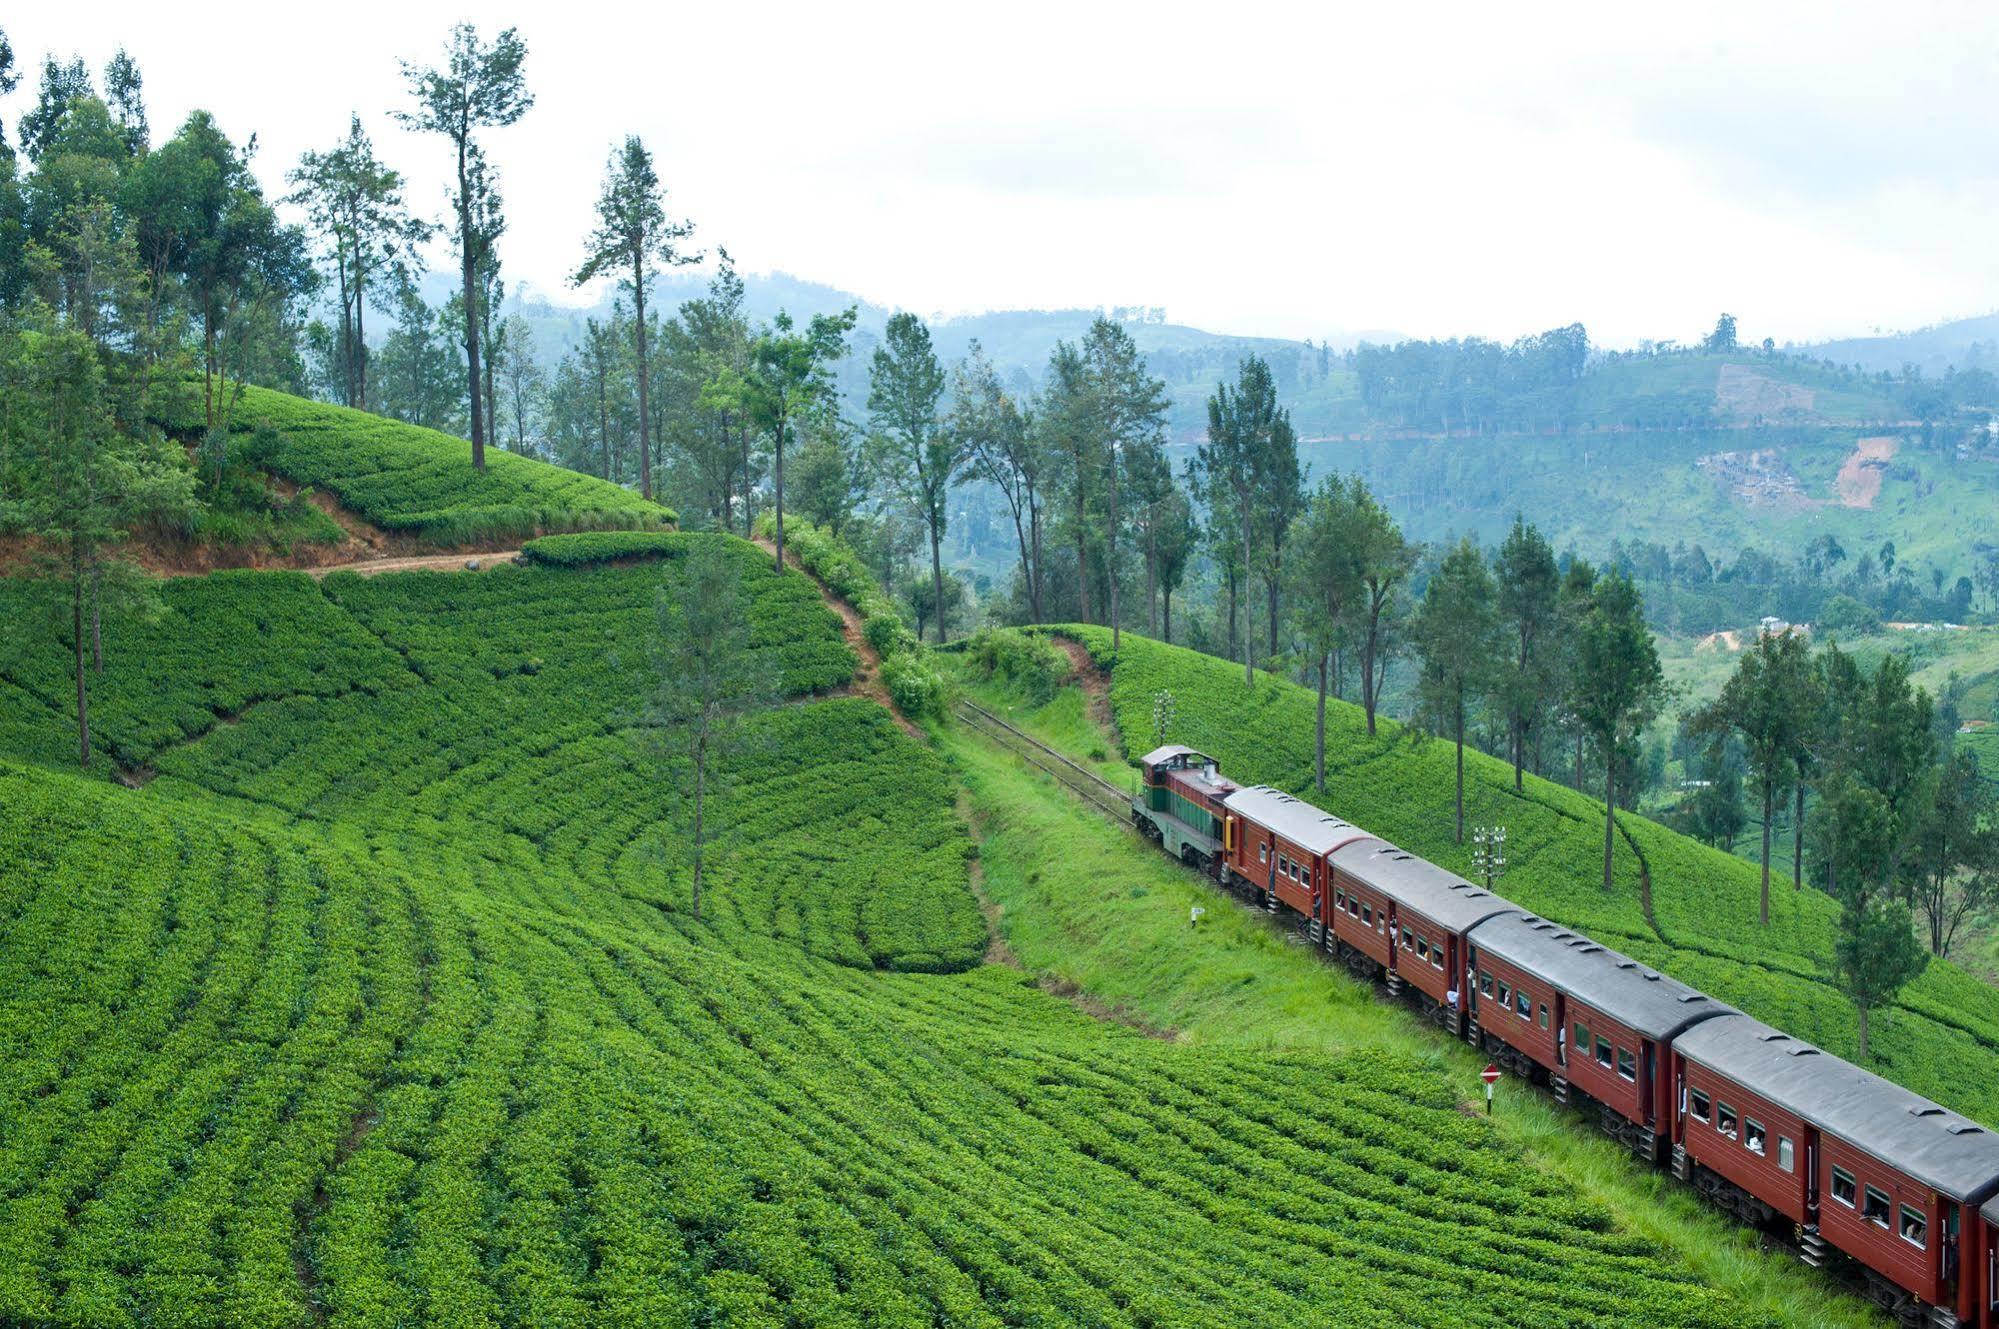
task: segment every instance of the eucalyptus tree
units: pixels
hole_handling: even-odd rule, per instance
[[[1349,643],[1354,607],[1363,590],[1358,545],[1360,509],[1355,499],[1355,485],[1337,474],[1326,478],[1308,500],[1298,534],[1298,554],[1290,570],[1294,581],[1293,604],[1303,629],[1307,654],[1318,675],[1314,754],[1315,787],[1325,789],[1325,712],[1329,690],[1337,692],[1342,649]]]
[[[1697,734],[1738,736],[1761,797],[1761,884],[1759,922],[1769,924],[1772,828],[1777,790],[1787,778],[1798,776],[1793,765],[1804,727],[1810,723],[1814,704],[1815,671],[1804,638],[1795,632],[1761,633],[1753,647],[1745,651],[1717,699],[1688,716],[1689,730]]]
[[[478,130],[514,125],[535,102],[522,77],[526,49],[515,28],[504,29],[491,44],[482,43],[472,23],[455,25],[447,39],[444,63],[428,68],[403,62],[402,72],[417,107],[396,113],[398,120],[411,128],[444,136],[455,148],[455,204],[465,317],[464,331],[471,442],[474,468],[483,470],[486,439],[480,347],[479,268],[487,243],[481,236]]]
[[[1168,405],[1164,382],[1152,376],[1127,329],[1099,315],[1085,336],[1082,349],[1093,431],[1105,455],[1102,468],[1108,479],[1108,512],[1105,526],[1113,652],[1121,646],[1120,586],[1118,548],[1120,531],[1119,474],[1132,458],[1163,443]]]
[[[1257,501],[1265,495],[1264,466],[1272,433],[1277,429],[1280,416],[1275,383],[1266,362],[1253,355],[1240,363],[1236,386],[1220,383],[1208,401],[1208,441],[1197,451],[1197,463],[1205,475],[1210,502],[1225,495],[1235,506],[1234,533],[1240,543],[1240,567],[1245,576],[1258,565],[1254,551],[1262,525],[1257,518]],[[1244,686],[1254,687],[1254,632],[1243,631]]]
[[[947,630],[940,543],[948,522],[948,504],[952,485],[972,455],[969,439],[948,427],[941,410],[946,378],[934,351],[929,330],[918,316],[903,311],[889,318],[882,343],[874,352],[870,364],[868,406],[873,446],[886,479],[918,516],[928,537],[938,643],[944,642]]]
[[[73,57],[68,63],[61,62],[51,53],[44,56],[36,103],[19,121],[18,132],[22,149],[36,164],[54,143],[72,104],[79,99],[95,99],[96,93],[87,68],[80,57]]]
[[[1530,736],[1538,732],[1557,684],[1558,621],[1561,573],[1549,543],[1537,528],[1518,514],[1495,559],[1498,612],[1508,640],[1510,658],[1499,688],[1505,707],[1515,792],[1523,792],[1523,770]]]
[[[1044,437],[1036,428],[1031,410],[1022,406],[1004,386],[982,347],[974,340],[967,357],[954,371],[951,429],[968,444],[971,468],[998,489],[1007,505],[1015,532],[1021,567],[1021,582],[1033,621],[1044,622],[1042,595],[1042,506],[1047,460]]]
[[[1062,524],[1074,545],[1080,615],[1082,622],[1093,622],[1090,588],[1091,572],[1092,514],[1097,511],[1103,471],[1102,452],[1094,435],[1087,368],[1080,352],[1072,344],[1059,340],[1052,350],[1038,415],[1043,452],[1050,459],[1053,478],[1063,500]]]
[[[121,45],[115,52],[104,71],[104,101],[126,142],[128,154],[134,157],[143,155],[149,147],[150,129],[143,94],[143,77],[136,62]]]
[[[691,223],[668,221],[663,192],[652,156],[637,135],[631,135],[611,156],[597,207],[597,226],[589,239],[586,257],[571,279],[577,287],[605,273],[617,272],[620,285],[632,300],[636,364],[649,367],[646,299],[656,265],[679,266],[700,260],[699,253],[681,253],[677,244],[694,233]],[[652,498],[653,484],[650,458],[652,433],[648,383],[650,374],[643,369],[637,373],[640,448],[640,487],[643,498]]]
[[[1447,728],[1455,744],[1455,838],[1460,845],[1464,839],[1464,749],[1466,724],[1469,710],[1494,688],[1494,660],[1501,657],[1501,626],[1496,612],[1497,584],[1475,542],[1468,535],[1450,548],[1428,582],[1412,628],[1421,664],[1418,686],[1419,712],[1434,726]]]
[[[1349,484],[1355,510],[1353,542],[1361,587],[1356,613],[1362,702],[1368,735],[1374,736],[1377,729],[1377,716],[1389,660],[1400,623],[1399,607],[1404,587],[1415,566],[1419,552],[1362,480],[1356,477]]]
[[[345,405],[368,408],[366,312],[371,302],[379,308],[389,308],[396,284],[373,285],[371,278],[381,269],[408,274],[414,267],[418,247],[435,233],[436,226],[413,215],[405,201],[403,175],[379,160],[371,140],[355,114],[344,139],[324,152],[307,151],[287,177],[295,189],[286,201],[305,210],[310,228],[322,239],[333,267],[340,306],[339,356]]]
[[[1659,712],[1670,694],[1650,630],[1644,621],[1641,595],[1628,577],[1613,571],[1597,580],[1589,610],[1574,645],[1576,668],[1571,684],[1570,706],[1580,726],[1594,742],[1604,761],[1605,791],[1603,890],[1612,890],[1617,773],[1620,752],[1627,748]]]
[[[832,370],[846,352],[846,338],[857,321],[857,310],[851,307],[837,315],[814,315],[805,330],[799,332],[789,314],[782,311],[749,347],[747,373],[722,385],[722,396],[733,398],[769,439],[772,452],[775,517],[774,555],[778,571],[784,568],[784,461],[786,448],[802,417],[832,407],[837,393]]]

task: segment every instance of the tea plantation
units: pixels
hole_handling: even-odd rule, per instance
[[[31,616],[0,677],[0,1325],[1450,1325],[1671,1325],[1779,1324],[1718,1290],[1470,1114],[1435,1066],[1409,1055],[1284,1053],[1170,1041],[1088,1015],[987,954],[954,771],[868,699],[838,696],[856,662],[812,584],[729,536],[553,547],[528,565],[475,574],[240,574],[168,583],[159,620],[110,619],[97,715],[115,763],[139,789],[71,772],[57,628]],[[789,699],[757,718],[699,919],[645,749],[634,741],[656,590],[692,540],[723,540],[743,562],[757,643],[776,658]]]
[[[1467,751],[1467,818],[1506,826],[1506,871],[1498,891],[1526,908],[1571,926],[1813,1043],[1851,1058],[1858,1044],[1853,1007],[1828,981],[1836,905],[1818,891],[1774,887],[1770,927],[1758,926],[1758,867],[1629,814],[1621,814],[1615,890],[1602,891],[1602,806],[1559,784],[1528,776],[1524,795],[1514,795],[1510,765]],[[1133,752],[1152,746],[1154,697],[1163,688],[1176,696],[1176,717],[1169,739],[1211,752],[1237,779],[1274,784],[1457,872],[1472,873],[1470,847],[1453,843],[1451,805],[1453,749],[1448,742],[1427,742],[1385,718],[1371,739],[1358,706],[1328,701],[1326,791],[1313,788],[1314,692],[1262,673],[1253,694],[1246,693],[1240,666],[1124,633],[1123,652],[1112,662],[1108,630],[1064,628],[1111,669],[1111,699],[1118,727]],[[1985,1123],[1999,1123],[1999,992],[1949,963],[1936,962],[1874,1021],[1871,1068]],[[1641,860],[1650,880],[1652,915],[1648,920],[1641,899]]]
[[[553,531],[657,528],[676,519],[673,512],[620,485],[490,447],[483,473],[469,467],[469,445],[463,439],[356,410],[248,385],[231,418],[235,448],[262,470],[327,492],[380,530],[435,544],[460,545],[521,539]],[[204,419],[199,394],[184,394],[161,421],[172,433],[198,438]]]

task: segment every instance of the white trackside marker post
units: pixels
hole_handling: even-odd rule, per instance
[[[1487,1114],[1491,1116],[1493,1109],[1494,1088],[1501,1075],[1499,1068],[1494,1064],[1489,1064],[1481,1073],[1485,1088]]]

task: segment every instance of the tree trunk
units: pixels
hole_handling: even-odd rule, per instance
[[[1856,1001],[1858,1040],[1858,1061],[1864,1063],[1869,1059],[1870,1006],[1863,1002]]]
[[[1281,575],[1277,569],[1275,552],[1274,551],[1272,573],[1266,580],[1268,607],[1268,630],[1267,653],[1270,657],[1275,657],[1278,650],[1280,589]]]
[[[1146,540],[1146,589],[1148,634],[1157,639],[1158,635],[1157,576],[1156,532],[1148,522]]]
[[[936,641],[941,646],[945,642],[946,632],[943,584],[941,570],[940,538],[933,504],[929,526],[930,547],[932,556],[933,580],[933,601],[936,613]]]
[[[1464,705],[1461,698],[1455,709],[1455,762],[1456,778],[1455,801],[1456,843],[1462,844],[1464,839]]]
[[[1030,488],[1028,501],[1029,511],[1029,525],[1033,555],[1032,570],[1030,576],[1030,596],[1033,613],[1037,622],[1045,621],[1042,583],[1043,559],[1038,505]]]
[[[101,624],[102,594],[102,566],[92,568],[91,579],[91,638],[93,671],[99,673],[103,672],[103,658]]]
[[[1031,615],[1036,622],[1040,621],[1039,609],[1033,587],[1028,538],[1020,509],[1017,505],[1012,508],[1012,517],[1020,554],[1022,589],[1028,596]]]
[[[1119,520],[1118,515],[1118,457],[1114,442],[1109,457],[1109,517],[1107,535],[1107,566],[1109,586],[1109,615],[1113,632],[1113,654],[1121,648],[1121,620],[1119,600],[1118,549]]]
[[[783,473],[785,418],[780,414],[774,432],[774,487],[775,509],[775,554],[776,570],[781,574],[784,569]]]
[[[642,499],[652,500],[652,480],[650,460],[651,441],[648,387],[649,376],[642,262],[635,256],[633,267],[636,353],[637,357],[638,400],[641,447],[640,482]]]
[[[1091,613],[1089,589],[1089,576],[1086,545],[1086,536],[1079,523],[1077,530],[1076,549],[1078,560],[1078,588],[1082,621],[1087,624],[1093,622]],[[1080,524],[1081,515],[1079,504],[1078,520]]]
[[[72,550],[73,645],[80,756],[80,765],[88,768],[91,754],[89,732],[87,679],[84,656],[83,613],[84,581],[80,551]]]
[[[1582,792],[1583,784],[1584,754],[1584,735],[1579,727],[1575,736],[1573,774],[1573,786],[1578,792]]]
[[[1604,865],[1603,888],[1606,894],[1613,889],[1613,855],[1615,828],[1614,819],[1614,757],[1606,759],[1606,819],[1604,845]]]
[[[1228,644],[1229,658],[1233,659],[1238,646],[1238,578],[1232,570],[1227,574],[1228,610]]]
[[[1774,781],[1766,778],[1763,783],[1761,861],[1760,924],[1767,927],[1769,923],[1770,897],[1771,824],[1774,808]]]
[[[600,445],[602,454],[603,478],[609,482],[612,478],[612,448],[608,433],[607,375],[600,356],[594,356],[599,403],[600,429]]]
[[[351,371],[354,390],[352,404],[358,409],[367,410],[365,318],[365,280],[357,249],[354,271],[354,293],[355,305],[353,347],[351,353]]]
[[[1795,788],[1794,823],[1794,891],[1801,889],[1802,883],[1802,844],[1804,829],[1805,784],[1801,774]]]
[[[458,205],[461,233],[461,263],[472,455],[475,470],[485,470],[485,428],[481,387],[479,329],[479,304],[475,271],[477,254],[474,238],[470,184],[467,172],[467,139],[461,135],[458,140]]]
[[[1171,602],[1172,590],[1171,586],[1163,586],[1161,594],[1163,614],[1163,640],[1169,645],[1172,641],[1171,612]]]
[[[1250,517],[1251,506],[1246,493],[1241,499],[1242,544],[1243,566],[1242,574],[1245,579],[1251,575]],[[1246,688],[1254,689],[1253,643],[1254,635],[1253,627],[1246,624],[1243,634],[1243,639]]]
[[[1328,687],[1329,659],[1326,654],[1322,654],[1319,661],[1315,737],[1315,787],[1323,793],[1325,787],[1325,718]]]

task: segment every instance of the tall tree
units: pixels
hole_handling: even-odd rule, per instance
[[[107,64],[104,74],[104,100],[126,142],[128,154],[135,157],[143,154],[150,146],[150,131],[143,93],[143,78],[135,61],[121,45]]]
[[[1612,890],[1615,834],[1616,781],[1621,755],[1661,710],[1669,694],[1652,635],[1644,620],[1642,599],[1635,585],[1623,573],[1611,572],[1597,580],[1590,609],[1574,644],[1575,674],[1571,684],[1570,707],[1580,726],[1596,744],[1605,766],[1605,812],[1603,890]]]
[[[287,178],[295,189],[287,201],[306,210],[310,227],[322,240],[335,275],[341,314],[339,352],[346,405],[368,408],[366,312],[371,302],[378,308],[391,309],[397,282],[374,283],[373,278],[385,267],[394,275],[412,277],[418,247],[435,232],[435,226],[412,215],[405,200],[403,175],[380,161],[358,115],[351,117],[347,136],[328,151],[305,153]]]
[[[0,455],[19,455],[28,481],[6,508],[9,526],[51,551],[40,570],[68,602],[80,764],[87,767],[91,759],[86,612],[112,579],[115,548],[140,518],[183,515],[193,507],[192,482],[177,446],[156,435],[120,429],[111,409],[98,347],[77,328],[64,327],[20,337],[0,363],[0,396],[10,404],[0,415]]]
[[[1287,410],[1279,410],[1258,442],[1256,510],[1263,524],[1260,553],[1267,605],[1267,652],[1273,656],[1278,653],[1281,591],[1285,581],[1285,554],[1291,531],[1305,503],[1302,473],[1297,455],[1296,436]]]
[[[1092,577],[1090,551],[1103,479],[1103,450],[1095,433],[1088,373],[1082,354],[1071,344],[1058,340],[1051,353],[1038,419],[1043,433],[1043,448],[1053,463],[1054,478],[1063,498],[1062,524],[1074,545],[1080,620],[1094,622],[1090,590]]]
[[[1687,717],[1691,732],[1713,735],[1735,734],[1740,740],[1762,804],[1760,923],[1769,924],[1772,826],[1777,791],[1788,775],[1795,775],[1793,764],[1801,729],[1809,722],[1815,673],[1807,646],[1800,633],[1761,633],[1754,647],[1744,653],[1716,700]]]
[[[0,29],[0,97],[11,95],[19,83],[19,74],[16,68],[16,59],[14,51],[4,29]],[[0,157],[11,159],[13,154],[7,143],[4,127],[4,122],[0,122]]]
[[[474,467],[483,471],[486,437],[482,389],[478,273],[484,247],[479,225],[476,170],[480,161],[476,136],[480,129],[511,126],[535,104],[521,73],[527,50],[514,28],[504,29],[490,45],[483,44],[473,24],[456,25],[447,40],[444,64],[425,68],[405,62],[401,68],[417,109],[397,113],[398,120],[414,129],[443,135],[453,144],[456,160],[455,202],[465,315],[465,345],[470,427]]]
[[[1537,528],[1518,515],[1495,560],[1499,616],[1510,646],[1508,665],[1501,679],[1515,792],[1524,792],[1523,775],[1529,739],[1539,728],[1558,682],[1556,665],[1559,601],[1561,574],[1549,543]]]
[[[1353,497],[1353,485],[1337,474],[1323,480],[1309,501],[1300,525],[1298,552],[1292,570],[1296,583],[1294,598],[1304,632],[1308,656],[1318,673],[1314,752],[1315,787],[1325,789],[1325,714],[1329,687],[1337,690],[1341,652],[1348,643],[1353,609],[1362,592],[1358,555],[1359,511]]]
[[[649,366],[647,343],[648,326],[646,300],[655,265],[676,266],[699,261],[699,253],[682,254],[677,243],[693,234],[692,224],[667,220],[663,192],[652,156],[635,134],[611,155],[597,209],[597,226],[590,238],[585,260],[571,279],[578,287],[606,272],[617,272],[621,287],[632,297],[636,364]],[[651,420],[647,372],[637,372],[640,448],[640,485],[642,497],[652,499],[653,484],[650,460]]]
[[[66,63],[61,62],[51,53],[44,56],[36,104],[20,121],[18,129],[22,148],[37,163],[54,143],[73,102],[81,98],[95,98],[95,92],[88,70],[79,56]]]
[[[1496,612],[1497,586],[1476,543],[1468,536],[1452,546],[1430,578],[1415,618],[1413,635],[1421,661],[1418,689],[1420,714],[1452,735],[1455,747],[1455,835],[1458,844],[1464,841],[1464,744],[1468,711],[1493,689],[1495,660],[1501,656],[1502,628]]]
[[[1197,451],[1197,463],[1207,476],[1209,494],[1226,493],[1236,506],[1233,523],[1241,547],[1240,566],[1244,577],[1260,566],[1255,551],[1266,524],[1258,519],[1258,502],[1267,495],[1265,468],[1272,452],[1271,439],[1282,417],[1274,380],[1265,361],[1253,355],[1240,363],[1236,385],[1219,384],[1208,402],[1208,441]],[[1246,687],[1254,687],[1254,632],[1245,630],[1242,645]]]
[[[776,567],[783,570],[784,540],[784,452],[802,416],[829,408],[837,394],[832,369],[846,352],[846,338],[857,321],[857,310],[851,307],[837,315],[814,315],[804,332],[795,331],[790,315],[782,311],[750,347],[748,372],[735,386],[735,395],[749,415],[770,439],[773,461]]]
[[[1356,509],[1354,547],[1361,587],[1357,632],[1359,640],[1362,701],[1368,735],[1376,734],[1377,714],[1396,626],[1398,597],[1416,562],[1418,552],[1363,482],[1356,478],[1350,482],[1351,497]]]
[[[692,549],[656,597],[657,630],[651,645],[653,687],[644,715],[653,751],[663,768],[656,786],[672,798],[671,820],[687,842],[691,872],[691,912],[697,920],[702,914],[706,851],[727,827],[715,801],[732,786],[735,764],[753,740],[752,716],[773,701],[778,691],[767,654],[753,649],[749,599],[743,589],[743,564],[722,540],[704,539]]]
[[[1573,744],[1572,786],[1580,792],[1584,786],[1584,752],[1587,735],[1574,707],[1576,664],[1573,646],[1582,636],[1592,614],[1598,575],[1591,564],[1580,558],[1572,558],[1564,572],[1558,599],[1558,626],[1567,646],[1558,671],[1560,686],[1558,693],[1561,714]]]
[[[1932,955],[1946,957],[1962,923],[1983,910],[1999,888],[1999,824],[1995,824],[1995,797],[1992,784],[1985,778],[1974,755],[1947,738],[1932,791],[1915,828],[1908,878],[1926,930]]]
[[[967,357],[954,371],[951,431],[967,444],[973,469],[998,489],[1007,505],[1015,531],[1021,570],[1021,583],[1033,622],[1044,622],[1041,577],[1041,508],[1046,466],[1043,440],[1029,413],[1008,393],[979,343],[974,340]]]
[[[914,509],[928,536],[938,643],[944,642],[947,630],[940,545],[947,523],[951,487],[971,455],[970,441],[946,426],[941,410],[946,375],[935,354],[928,328],[914,313],[893,314],[886,325],[883,344],[874,351],[870,365],[868,407],[873,443],[884,474],[906,504]]]
[[[1813,845],[1840,910],[1833,956],[1834,976],[1856,1006],[1859,1061],[1869,1058],[1871,1014],[1919,974],[1929,958],[1916,939],[1911,911],[1888,891],[1886,881],[1902,832],[1887,799],[1859,774],[1862,754],[1850,751],[1831,767],[1821,786]]]
[[[1167,402],[1164,383],[1152,376],[1126,328],[1099,315],[1084,338],[1082,352],[1088,380],[1093,428],[1105,452],[1104,472],[1108,480],[1108,512],[1105,526],[1113,652],[1121,647],[1120,581],[1118,552],[1120,531],[1119,493],[1121,472],[1133,455],[1164,443]]]

